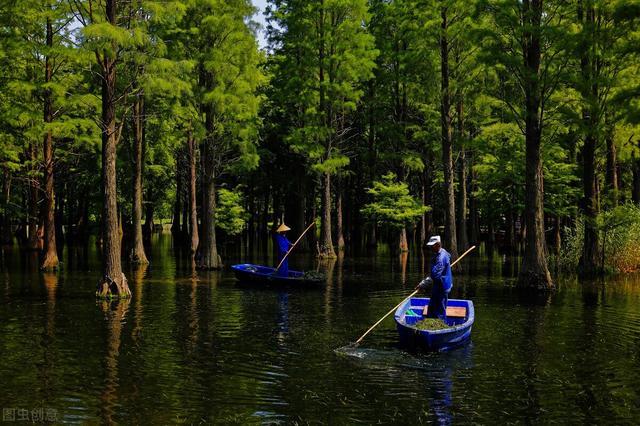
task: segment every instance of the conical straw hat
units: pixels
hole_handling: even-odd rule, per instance
[[[285,232],[290,230],[292,228],[289,228],[286,224],[285,226],[284,222],[277,228],[276,232]]]

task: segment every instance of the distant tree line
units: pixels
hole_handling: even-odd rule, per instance
[[[267,50],[260,51],[250,0],[17,0],[0,5],[0,237],[6,245],[16,238],[25,250],[41,250],[42,269],[56,269],[62,244],[85,243],[92,232],[100,237],[104,268],[97,294],[103,297],[130,295],[121,262],[148,263],[145,246],[156,219],[171,217],[176,246],[188,250],[195,266],[205,269],[221,268],[220,238],[264,251],[273,227],[284,218],[297,232],[318,218],[319,232],[303,239],[302,248],[327,258],[386,242],[399,250],[422,246],[431,234],[443,232],[445,246],[454,257],[472,242],[523,254],[519,282],[527,287],[553,288],[548,257],[560,253],[565,235],[580,227],[579,272],[590,275],[602,271],[601,214],[627,203],[640,203],[640,7],[636,0],[524,0],[271,0],[267,12]]]

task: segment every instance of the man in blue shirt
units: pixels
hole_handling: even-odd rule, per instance
[[[426,277],[417,287],[424,292],[431,284],[432,288],[427,317],[445,319],[448,300],[448,295],[452,287],[453,283],[450,260],[450,255],[446,250],[441,247],[441,241],[440,236],[432,236],[427,244],[431,249],[433,253],[431,260],[430,271],[430,276]]]
[[[280,262],[292,246],[292,243],[288,240],[285,233],[291,229],[283,223],[278,227],[276,231],[275,238],[278,250],[278,261]],[[288,269],[288,257],[282,263],[277,271],[277,275],[285,277],[288,277],[289,274]]]

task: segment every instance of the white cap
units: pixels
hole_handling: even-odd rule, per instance
[[[435,235],[430,238],[427,244],[427,246],[432,246],[436,244],[440,244],[441,243],[441,239],[439,235]]]

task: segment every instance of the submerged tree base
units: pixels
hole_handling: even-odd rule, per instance
[[[317,251],[317,257],[320,259],[337,259],[337,255],[332,246],[322,246],[318,244]]]
[[[208,271],[213,271],[222,270],[224,267],[225,266],[221,264],[217,266],[197,265],[196,268],[197,270]]]
[[[518,286],[523,288],[534,289],[542,291],[550,291],[555,290],[555,287],[548,271],[548,270],[543,272],[539,271],[528,270],[522,270],[519,275],[518,280]]]
[[[196,269],[203,270],[219,270],[223,269],[224,265],[222,262],[222,259],[220,255],[217,255],[216,260],[215,262],[201,261],[197,263]]]
[[[319,259],[336,259],[339,257],[334,253],[319,253],[318,256]]]
[[[99,299],[127,299],[131,298],[131,292],[128,286],[127,280],[123,272],[119,283],[107,276],[106,276],[99,282],[96,291],[96,297]]]
[[[56,252],[52,253],[54,254],[47,253],[43,261],[40,269],[43,271],[47,272],[51,272],[55,271],[60,268],[59,267],[59,260]]]
[[[136,253],[133,250],[130,256],[130,263],[137,265],[145,265],[149,264],[149,261],[144,253],[145,252],[140,253]]]

